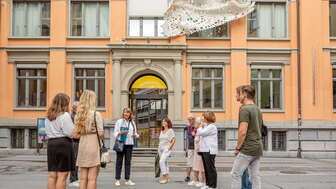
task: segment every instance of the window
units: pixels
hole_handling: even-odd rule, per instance
[[[286,151],[286,131],[272,131],[272,150],[275,151]]]
[[[29,129],[29,147],[32,148],[37,148],[37,129]]]
[[[262,137],[263,149],[265,151],[269,150],[268,149],[268,137],[266,136],[264,137]]]
[[[255,9],[252,13],[248,15],[248,38],[287,38],[287,8],[286,3],[257,3]]]
[[[71,1],[71,36],[99,37],[107,37],[109,34],[109,5],[108,1]]]
[[[332,37],[336,37],[336,1],[330,1],[330,12],[329,10],[330,14],[330,34]]]
[[[15,0],[13,2],[13,16],[12,31],[12,35],[16,37],[29,37],[50,36],[50,1],[43,0],[39,1]]]
[[[219,109],[223,108],[223,68],[192,68],[192,108],[207,109],[207,108],[214,109]]]
[[[188,37],[199,37],[204,38],[221,37],[228,37],[228,24],[223,24],[225,25],[217,26],[217,27],[202,31],[193,33]]]
[[[336,66],[334,66],[333,69],[333,108],[336,109]]]
[[[163,37],[164,35],[161,26],[164,22],[163,18],[145,18],[141,17],[139,18],[130,18],[129,21],[129,36],[132,37]]]
[[[282,70],[281,68],[277,69],[273,68],[274,69],[256,68],[252,68],[251,73],[251,84],[255,87],[256,91],[255,101],[256,103],[261,109],[280,110],[282,109]]]
[[[97,96],[97,106],[100,107],[105,107],[105,70],[103,69],[83,68],[75,68],[75,100],[79,101],[79,99],[84,90],[89,89],[87,90],[91,90],[95,92]]]
[[[218,149],[224,151],[226,150],[226,137],[225,133],[226,134],[225,130],[220,130],[219,128],[218,133]]]
[[[17,107],[45,107],[46,105],[47,78],[47,74],[46,69],[26,69],[18,68],[17,71]]]
[[[24,129],[11,129],[11,147],[14,148],[24,148]]]

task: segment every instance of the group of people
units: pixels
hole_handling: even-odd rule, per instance
[[[66,188],[66,179],[71,171],[70,184],[74,186],[80,186],[81,189],[95,189],[100,166],[100,144],[104,138],[103,120],[101,114],[96,111],[96,96],[94,92],[86,89],[81,96],[79,102],[74,102],[72,115],[69,114],[69,108],[70,98],[66,94],[60,93],[55,96],[48,110],[46,124],[46,131],[48,138],[48,189],[59,189]],[[247,85],[237,87],[237,92],[236,99],[242,104],[239,111],[238,132],[237,142],[234,153],[236,156],[231,173],[232,177],[231,189],[237,189],[246,188],[261,189],[259,172],[260,160],[263,151],[262,147],[261,136],[262,115],[259,109],[254,103],[255,90],[253,86]],[[217,172],[215,164],[215,159],[218,152],[218,132],[216,124],[216,117],[214,112],[207,111],[200,117],[196,117],[192,115],[188,116],[189,125],[186,128],[187,139],[188,143],[185,150],[187,155],[187,176],[184,180],[191,186],[193,185],[202,189],[210,189],[217,188]],[[133,119],[132,111],[128,108],[124,108],[120,119],[116,122],[114,130],[114,136],[116,140],[124,144],[122,151],[116,152],[115,171],[115,186],[120,186],[121,172],[124,161],[125,178],[125,185],[135,186],[135,184],[131,179],[131,169],[132,153],[136,138],[139,138],[136,125]],[[171,120],[167,117],[162,120],[158,151],[159,157],[159,165],[162,177],[159,184],[167,184],[170,178],[168,160],[173,152],[176,139]],[[78,166],[80,170],[80,182],[78,182]],[[191,172],[194,171],[194,176],[191,180]]]

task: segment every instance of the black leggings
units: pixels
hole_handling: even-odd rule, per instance
[[[215,159],[216,155],[212,155],[208,152],[201,152],[202,159],[205,171],[206,179],[206,185],[209,187],[213,188],[217,188],[217,173],[215,165]]]

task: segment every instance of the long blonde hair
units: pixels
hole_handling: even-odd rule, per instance
[[[90,118],[91,112],[96,110],[96,95],[93,91],[89,90],[85,90],[81,96],[80,99],[75,120],[76,130],[78,132],[81,134],[85,134],[91,131],[91,116]]]

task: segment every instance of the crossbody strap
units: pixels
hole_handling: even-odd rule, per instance
[[[96,128],[96,132],[99,146],[100,150],[102,149],[101,143],[100,142],[100,138],[98,132],[97,124],[96,119],[96,110],[94,113],[94,124]],[[105,148],[104,140],[102,140],[103,146]]]

